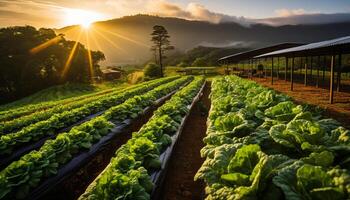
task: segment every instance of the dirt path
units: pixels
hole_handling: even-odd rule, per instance
[[[296,102],[301,103],[305,103],[319,106],[325,110],[324,116],[331,117],[342,123],[344,127],[350,128],[350,92],[334,92],[334,103],[329,105],[329,92],[328,88],[317,88],[314,86],[304,86],[304,84],[298,83],[294,83],[294,91],[290,91],[290,82],[282,80],[275,80],[272,86],[270,81],[271,81],[270,77],[266,79],[260,78],[254,78],[253,80],[265,86],[286,94],[292,97]],[[344,87],[343,91],[346,89]]]
[[[204,161],[200,156],[200,150],[204,145],[202,140],[206,132],[206,122],[208,113],[210,106],[210,101],[208,98],[210,91],[210,83],[207,83],[204,90],[204,93],[199,102],[195,105],[188,118],[174,151],[169,163],[169,167],[163,185],[160,199],[165,200],[184,200],[201,199],[205,185],[201,182],[194,182],[193,179],[195,174]]]

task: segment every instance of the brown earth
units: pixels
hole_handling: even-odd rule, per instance
[[[187,119],[183,130],[174,150],[169,162],[169,167],[162,185],[160,199],[165,200],[183,200],[202,199],[204,188],[204,183],[199,181],[195,182],[193,179],[197,171],[203,163],[204,159],[200,157],[200,150],[205,144],[201,141],[205,136],[207,127],[206,124],[209,108],[210,110],[210,101],[208,97],[210,92],[210,83],[207,83],[204,89],[204,93],[200,100],[194,106]]]
[[[318,106],[325,110],[324,115],[335,119],[342,123],[344,127],[350,128],[350,93],[348,90],[348,88],[343,86],[340,91],[341,92],[334,91],[334,103],[332,104],[329,103],[329,89],[326,84],[319,88],[316,88],[314,83],[310,82],[308,86],[306,86],[300,82],[294,83],[294,90],[290,92],[290,82],[282,80],[274,80],[274,84],[271,86],[271,78],[258,78],[254,77],[253,80],[265,86],[288,95],[292,97],[297,103],[305,103]]]

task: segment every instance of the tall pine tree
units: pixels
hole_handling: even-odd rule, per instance
[[[152,38],[151,41],[153,42],[153,46],[151,48],[152,51],[154,51],[155,59],[158,55],[158,61],[156,58],[155,62],[160,65],[161,74],[162,78],[164,76],[163,69],[163,58],[165,58],[164,54],[165,52],[166,51],[174,49],[174,47],[170,45],[169,37],[170,39],[170,37],[167,30],[162,26],[158,25],[156,25],[153,27],[153,31],[151,34]]]

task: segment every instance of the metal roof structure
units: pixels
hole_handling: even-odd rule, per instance
[[[119,71],[114,69],[110,69],[106,68],[108,69],[101,69],[101,72],[105,74],[114,73],[122,73]]]
[[[256,56],[255,58],[271,57],[276,56],[291,56],[289,55],[297,56],[318,55],[330,55],[336,53],[349,53],[350,51],[350,36],[345,36],[347,37],[343,37],[325,41],[318,42],[291,48],[279,50],[271,52]]]
[[[218,62],[225,62],[236,63],[241,61],[250,59],[262,54],[264,54],[275,51],[303,45],[305,44],[297,43],[280,43],[282,44],[278,44],[262,48],[260,48],[243,52],[227,56],[223,57],[218,60]]]

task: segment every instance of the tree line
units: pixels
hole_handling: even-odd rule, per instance
[[[30,26],[18,26],[16,27],[8,27],[0,29],[0,102],[5,102],[16,99],[46,88],[52,86],[69,82],[82,83],[90,83],[92,79],[91,74],[97,75],[101,73],[99,67],[98,63],[106,58],[101,51],[91,51],[92,65],[92,74],[90,69],[88,49],[80,43],[73,41],[66,40],[63,34],[57,35],[54,30],[45,28],[36,29]],[[66,60],[70,60],[69,64]]]

